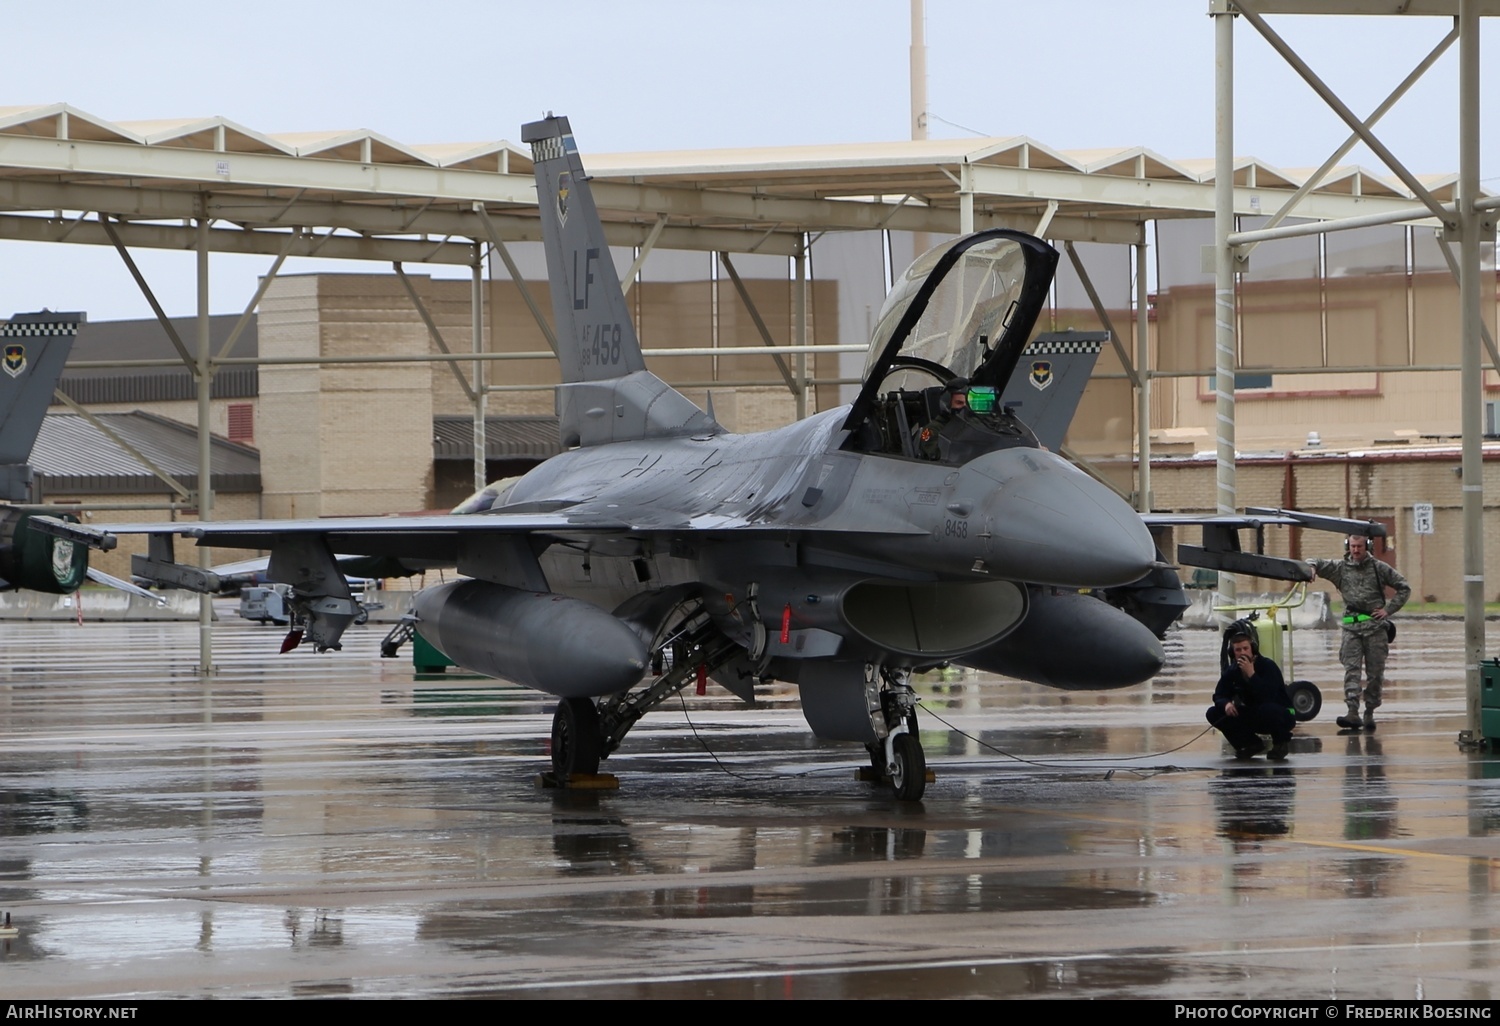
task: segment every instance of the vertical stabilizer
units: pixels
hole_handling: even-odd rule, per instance
[[[568,121],[563,117],[549,117],[522,127],[522,140],[532,146],[539,211],[543,229],[563,380],[568,382],[608,380],[646,369],[638,340]]]
[[[563,444],[587,446],[615,441],[723,431],[711,417],[646,369],[639,342],[568,121],[565,117],[550,116],[522,127],[522,140],[531,145],[563,384],[558,389],[557,404]]]
[[[29,501],[30,470],[27,465],[43,420],[84,315],[80,313],[44,313],[17,314],[0,327],[0,431],[0,497],[14,501]]]
[[[1035,433],[1041,445],[1055,452],[1060,450],[1102,348],[1110,340],[1107,332],[1062,331],[1038,334],[1026,348],[1002,395],[1001,403],[1015,407],[1016,415]]]

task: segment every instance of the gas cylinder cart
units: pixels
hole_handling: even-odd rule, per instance
[[[1221,672],[1229,669],[1233,663],[1230,648],[1230,636],[1243,633],[1249,636],[1256,654],[1268,657],[1280,666],[1287,681],[1295,720],[1304,723],[1315,718],[1321,710],[1322,698],[1320,689],[1310,681],[1295,679],[1294,642],[1295,630],[1290,611],[1304,604],[1307,596],[1307,582],[1294,583],[1285,596],[1271,603],[1214,606],[1215,612],[1247,614],[1231,622],[1223,631],[1221,642]]]

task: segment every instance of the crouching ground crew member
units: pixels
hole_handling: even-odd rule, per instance
[[[1412,593],[1409,584],[1398,571],[1369,554],[1369,540],[1363,536],[1351,535],[1347,541],[1347,554],[1343,560],[1313,559],[1308,561],[1318,576],[1330,581],[1340,590],[1344,604],[1340,660],[1345,670],[1344,685],[1347,715],[1336,718],[1337,725],[1345,729],[1375,731],[1374,711],[1382,704],[1382,691],[1391,627],[1385,622],[1406,603]],[[1364,689],[1364,715],[1360,717],[1360,686],[1362,669],[1366,681]],[[1394,589],[1395,595],[1387,601],[1385,588]]]
[[[1284,761],[1287,757],[1290,738],[1295,722],[1291,700],[1280,667],[1269,658],[1255,654],[1249,635],[1237,634],[1230,637],[1232,663],[1221,675],[1214,694],[1214,705],[1207,710],[1206,719],[1223,733],[1235,750],[1237,759],[1250,759],[1264,750],[1259,734],[1270,734],[1273,743],[1267,754],[1269,761]]]

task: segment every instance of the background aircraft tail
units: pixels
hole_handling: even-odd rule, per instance
[[[522,139],[532,147],[539,211],[543,231],[562,380],[557,399],[563,445],[585,446],[616,441],[722,431],[711,417],[646,369],[640,345],[568,121],[565,117],[550,116],[522,127]]]
[[[29,502],[31,474],[28,461],[72,345],[85,316],[80,313],[42,313],[17,314],[0,327],[0,443],[0,499]]]
[[[1062,331],[1038,334],[1026,348],[1002,395],[1002,404],[1015,406],[1017,415],[1035,434],[1042,445],[1055,452],[1059,452],[1102,348],[1110,340],[1107,332]]]

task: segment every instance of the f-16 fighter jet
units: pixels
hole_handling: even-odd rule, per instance
[[[748,701],[763,681],[795,682],[807,722],[817,737],[862,744],[899,799],[920,799],[927,780],[910,674],[947,663],[971,666],[1068,689],[1112,689],[1149,679],[1164,663],[1158,635],[1180,612],[1181,585],[1160,560],[1148,526],[1116,493],[1046,448],[1001,397],[1028,344],[1059,256],[1047,243],[1014,230],[985,230],[944,243],[919,258],[896,284],[880,312],[856,401],[773,431],[736,435],[647,369],[568,121],[552,116],[522,128],[533,153],[563,381],[556,394],[565,451],[517,479],[492,484],[446,516],[134,525],[110,530],[152,535],[152,555],[136,560],[136,575],[189,585],[198,570],[171,562],[172,534],[217,546],[270,550],[269,579],[290,585],[295,621],[316,650],[334,649],[359,611],[334,553],[392,559],[409,568],[452,565],[467,579],[427,588],[414,598],[415,630],[458,665],[558,696],[551,742],[556,775],[593,774],[641,716],[696,679],[710,678]]]

